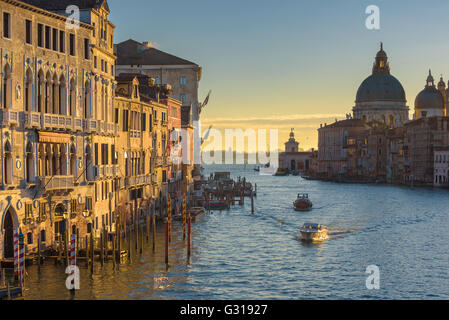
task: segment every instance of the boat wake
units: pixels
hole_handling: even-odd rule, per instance
[[[354,233],[357,231],[353,229],[343,229],[339,230],[337,229],[335,230],[329,230],[329,232],[328,234],[330,238],[335,239],[344,237],[344,236],[349,234]]]

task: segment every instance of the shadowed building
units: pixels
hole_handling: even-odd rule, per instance
[[[291,131],[289,140],[285,144],[285,152],[279,153],[279,164],[281,168],[285,169],[291,173],[294,172],[307,172],[310,167],[310,163],[313,151],[309,152],[299,151],[299,142],[296,141],[294,134],[293,129]]]

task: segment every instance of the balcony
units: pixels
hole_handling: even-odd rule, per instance
[[[41,186],[45,191],[66,190],[74,189],[74,177],[72,176],[54,176],[50,177],[39,177]]]
[[[72,118],[67,116],[62,115],[48,114],[47,113],[43,115],[43,128],[46,129],[57,129],[72,130]]]
[[[83,131],[83,120],[80,118],[76,118],[74,119],[74,123],[73,130],[76,131]]]
[[[18,125],[19,123],[19,112],[6,109],[3,109],[1,113],[1,125],[4,126],[11,126]]]
[[[141,138],[141,132],[136,130],[132,130],[131,132],[130,130],[130,137],[133,138]]]
[[[25,112],[24,116],[25,122],[25,127],[29,129],[36,128],[40,128],[41,126],[41,114],[37,112]]]
[[[97,132],[98,128],[97,121],[95,120],[84,120],[84,127],[86,131],[90,133]]]

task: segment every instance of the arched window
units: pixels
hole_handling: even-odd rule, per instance
[[[386,123],[386,119],[385,115],[382,115],[382,123],[385,124]]]
[[[62,175],[67,175],[67,162],[66,149],[66,145],[62,145],[61,144],[60,149],[59,164],[60,162],[59,169],[59,174]]]
[[[43,101],[44,95],[44,76],[42,71],[39,71],[38,75],[37,90],[38,97],[37,106],[37,110],[38,112],[42,112]]]
[[[75,109],[75,101],[76,101],[75,97],[76,89],[74,80],[73,79],[70,81],[70,85],[69,104],[69,115],[72,116],[76,116]]]
[[[46,147],[45,159],[44,170],[45,168],[44,173],[46,177],[47,175],[47,177],[52,175],[51,170],[50,160],[52,156],[52,152],[50,144],[49,143]]]
[[[53,78],[52,85],[52,113],[55,114],[59,114],[59,86],[58,81],[56,73]]]
[[[85,150],[85,164],[86,180],[90,181],[93,180],[93,171],[92,158],[92,154],[90,146],[87,146]]]
[[[45,113],[51,113],[51,112],[50,105],[51,107],[50,101],[51,97],[50,93],[51,89],[51,78],[50,73],[47,73],[46,78],[45,88],[44,95]]]
[[[107,90],[107,86],[105,89],[105,117],[104,121],[107,122],[109,121],[109,116],[108,112],[109,110],[108,106],[109,102],[109,98]]]
[[[11,71],[9,66],[8,64],[4,66],[3,83],[3,99],[2,104],[5,109],[11,106]]]
[[[60,175],[59,168],[59,152],[58,147],[59,146],[55,145],[53,147],[52,164],[51,173],[53,176],[58,175]]]
[[[4,151],[4,158],[3,162],[4,174],[4,183],[8,185],[13,183],[13,176],[12,149],[10,144],[8,140],[5,144]]]
[[[63,115],[67,115],[67,107],[66,100],[67,102],[66,93],[66,86],[65,79],[63,75],[62,74],[59,80],[58,92],[59,102],[59,114]]]
[[[74,145],[72,145],[70,149],[70,176],[74,176],[76,179],[76,149]]]
[[[100,90],[101,90],[101,96],[100,94],[101,104],[101,120],[104,120],[105,118],[105,111],[104,94],[104,87],[102,86]]]
[[[33,157],[33,147],[30,141],[27,145],[26,150],[26,160],[25,167],[26,179],[27,183],[29,183],[33,182],[34,178],[34,174]]]
[[[29,111],[28,112],[32,110],[32,90],[33,78],[31,70],[28,68],[26,72],[24,91],[24,99],[25,111]]]
[[[86,81],[84,87],[84,118],[88,119],[91,115],[90,114],[90,96],[91,92],[90,87],[90,82],[88,81]]]

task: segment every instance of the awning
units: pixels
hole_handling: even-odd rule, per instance
[[[70,135],[68,134],[63,133],[45,132],[39,132],[39,142],[48,143],[68,144],[70,143]]]

